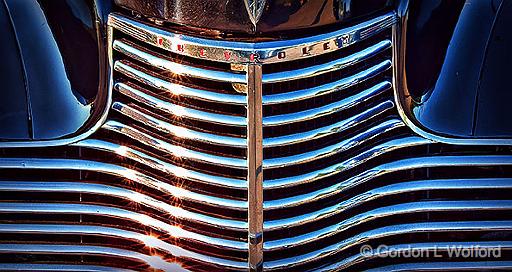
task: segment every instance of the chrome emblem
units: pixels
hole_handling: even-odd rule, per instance
[[[266,0],[244,0],[245,5],[250,19],[254,26],[256,26],[256,25],[260,19],[264,9],[266,2]]]

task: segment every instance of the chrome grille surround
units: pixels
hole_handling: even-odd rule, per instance
[[[501,247],[508,253],[512,248],[510,236],[486,239],[470,235],[475,241],[459,241],[449,233],[512,233],[511,198],[494,193],[512,191],[512,151],[504,147],[462,147],[439,144],[410,132],[398,114],[392,90],[392,27],[398,19],[392,12],[348,28],[299,40],[253,43],[208,40],[179,34],[118,14],[110,15],[108,32],[112,73],[112,103],[108,119],[98,131],[90,137],[49,154],[44,150],[2,151],[0,191],[13,194],[0,202],[0,215],[17,215],[19,220],[0,220],[0,234],[29,237],[18,243],[1,241],[1,254],[40,256],[80,256],[76,259],[47,258],[37,263],[16,260],[0,266],[1,270],[52,270],[65,261],[64,270],[142,270],[152,268],[167,270],[248,270],[331,271],[345,268],[406,269],[411,265],[380,262],[367,266],[363,264],[378,260],[377,252],[363,256],[354,248],[395,237],[392,250],[447,248],[451,245]],[[438,269],[511,267],[510,260],[461,260],[451,263],[445,260],[417,260],[419,266]],[[61,215],[63,220],[28,217],[24,215]],[[16,193],[34,194],[37,198],[28,201]],[[53,244],[46,243],[38,235],[57,239]],[[465,197],[475,192],[483,194],[481,199]],[[458,169],[469,172],[478,168],[477,174],[459,174]],[[60,237],[80,237],[78,242]],[[412,236],[427,233],[428,238]],[[462,217],[455,219],[437,214]]]

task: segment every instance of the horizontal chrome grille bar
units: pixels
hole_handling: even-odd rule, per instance
[[[80,182],[76,181],[70,182],[58,182],[46,181],[42,182],[28,181],[0,181],[0,191],[5,193],[10,192],[28,192],[51,193],[78,193],[102,195],[120,198],[145,206],[158,210],[174,218],[212,226],[224,229],[229,229],[242,231],[247,230],[247,224],[246,222],[227,219],[210,216],[186,210],[178,206],[168,204],[152,197],[132,190],[108,185]]]
[[[263,125],[267,127],[273,126],[284,125],[292,123],[307,121],[352,108],[364,103],[376,96],[391,88],[391,82],[382,82],[368,89],[346,98],[324,106],[299,112],[277,115],[267,116],[263,117]]]
[[[343,90],[362,82],[379,74],[391,68],[391,60],[386,60],[365,70],[351,76],[329,83],[306,89],[293,91],[282,93],[266,95],[263,95],[263,105],[270,105],[295,102],[313,98],[324,95]]]
[[[430,157],[420,157],[404,159],[382,164],[358,174],[345,180],[340,181],[328,187],[302,194],[298,196],[267,201],[264,203],[264,207],[269,210],[274,209],[282,209],[305,204],[323,199],[340,193],[354,187],[367,183],[384,175],[401,171],[425,168],[454,167],[481,167],[503,165],[512,165],[512,158],[500,156],[496,157],[476,156],[434,156]]]
[[[25,234],[80,235],[95,235],[103,237],[115,237],[123,239],[138,241],[146,246],[162,250],[170,254],[175,257],[195,260],[204,263],[219,265],[223,267],[242,269],[247,267],[246,262],[239,262],[205,255],[193,252],[175,245],[166,242],[150,235],[143,234],[121,229],[109,227],[90,225],[66,225],[44,224],[0,224],[0,232],[4,233]],[[4,266],[3,263],[0,267]]]
[[[397,272],[414,271],[428,271],[432,272],[439,271],[437,272],[452,271],[472,271],[470,270],[479,271],[503,271],[512,270],[512,261],[478,261],[456,262],[436,262],[414,263],[408,263],[385,266],[367,270],[369,272],[393,271]]]
[[[172,225],[161,221],[147,215],[113,207],[85,204],[53,203],[28,203],[0,202],[0,213],[18,213],[47,214],[83,214],[103,216],[121,219],[134,222],[163,232],[172,237],[191,241],[219,248],[223,248],[233,250],[246,250],[246,243],[242,241],[229,240],[225,239],[207,236],[186,230],[177,225]]]
[[[338,214],[344,211],[360,204],[365,204],[361,202],[361,198],[368,197],[368,201],[373,198],[387,196],[400,193],[401,192],[392,186],[385,188],[381,188],[386,192],[382,192],[377,189],[373,191],[368,191],[367,194],[358,195],[348,200],[340,202],[334,205],[319,209],[312,212],[299,215],[293,217],[275,220],[265,222],[265,230],[271,230],[284,229],[305,224]],[[423,189],[413,187],[411,188],[400,188],[404,191],[408,190],[415,191]],[[455,189],[445,184],[444,187],[437,188],[441,190]],[[486,185],[477,185],[473,184],[474,187],[484,188]],[[506,185],[502,185],[503,188],[510,188]],[[459,190],[464,188],[459,184]],[[418,184],[413,183],[408,185],[414,185],[418,186]],[[353,202],[354,199],[360,202]],[[471,190],[471,187],[466,188]],[[394,185],[399,187],[401,185]],[[432,182],[436,185],[435,181]],[[437,184],[441,186],[438,182]]]
[[[180,266],[178,263],[167,262],[161,257],[147,255],[134,251],[109,247],[100,246],[78,245],[43,244],[0,244],[0,253],[29,254],[71,255],[80,255],[107,256],[120,258],[130,260],[136,260],[146,264],[155,269],[160,269],[164,271],[188,271]]]
[[[404,125],[401,120],[388,120],[369,129],[351,138],[344,140],[332,145],[316,150],[286,157],[267,159],[263,160],[263,166],[265,169],[269,169],[289,166],[309,162],[341,153],[372,139],[384,133],[403,127]]]
[[[114,40],[112,48],[126,55],[131,58],[151,66],[168,71],[175,75],[182,76],[186,76],[198,78],[215,81],[246,84],[246,75],[231,72],[219,71],[209,69],[205,69],[181,64],[180,63],[167,60],[164,56],[156,56],[155,53],[151,53],[144,49],[126,40]]]
[[[217,124],[234,126],[245,127],[247,122],[245,117],[239,116],[235,116],[213,113],[194,109],[178,105],[165,101],[164,101],[135,88],[124,83],[116,83],[114,87],[118,92],[139,102],[158,110],[162,111],[171,115],[177,120],[181,120],[182,118],[207,122]]]
[[[349,118],[327,126],[303,132],[281,136],[266,138],[263,139],[263,144],[265,148],[270,147],[275,147],[306,142],[313,140],[317,140],[352,128],[364,122],[384,114],[384,112],[393,108],[394,108],[394,103],[390,101],[385,101],[376,106],[355,115]]]
[[[110,14],[108,25],[119,31],[145,43],[170,51],[174,53],[200,59],[206,59],[219,62],[236,63],[248,63],[252,62],[271,63],[288,61],[290,58],[279,58],[278,53],[283,52],[292,59],[307,58],[335,51],[341,48],[347,47],[376,34],[390,27],[396,23],[397,17],[393,11],[356,25],[328,33],[291,40],[274,41],[250,43],[248,42],[222,41],[207,39],[170,32],[126,17],[120,14]],[[309,54],[303,54],[302,48],[309,48]],[[326,43],[332,45],[327,49],[323,48]],[[226,58],[225,52],[228,53],[229,58]]]
[[[151,75],[143,69],[135,65],[125,61],[116,61],[114,64],[115,71],[119,72],[126,76],[134,79],[150,87],[163,91],[168,92],[169,96],[175,96],[195,99],[218,103],[240,105],[246,105],[246,95],[237,95],[220,93],[197,89],[170,82]]]
[[[134,272],[136,270],[124,269],[117,267],[112,267],[97,265],[61,264],[22,263],[21,263],[3,263],[0,267],[0,271],[59,271],[90,272]]]
[[[332,165],[322,169],[299,175],[282,178],[265,180],[264,185],[265,190],[271,189],[289,187],[312,182],[347,170],[363,163],[371,158],[377,157],[388,152],[411,147],[429,144],[432,141],[422,138],[413,136],[405,138],[393,140],[387,142],[373,147],[363,152],[357,156],[346,161]]]
[[[326,247],[320,250],[311,252],[300,256],[295,256],[291,258],[274,261],[265,262],[264,266],[268,270],[272,270],[285,267],[289,269],[303,264],[321,259],[340,251],[347,250],[345,249],[366,243],[372,240],[391,236],[404,235],[414,233],[457,232],[472,232],[485,230],[490,231],[512,231],[512,221],[472,221],[470,222],[439,222],[417,223],[396,225],[392,225],[375,229],[358,234],[340,242]],[[509,202],[507,206],[509,209],[511,203]]]
[[[274,83],[286,81],[302,79],[321,75],[327,73],[342,69],[363,61],[384,51],[387,49],[391,48],[391,40],[383,40],[376,44],[348,56],[325,63],[300,69],[263,75],[263,83]]]
[[[380,252],[380,254],[389,254],[391,252],[410,252],[415,251],[430,252],[432,253],[437,252],[439,253],[448,251],[452,248],[458,248],[461,250],[472,250],[477,244],[481,250],[490,250],[498,248],[503,251],[508,251],[512,250],[512,243],[509,241],[476,241],[472,242],[446,242],[424,243],[401,244],[390,246],[384,251]],[[343,260],[321,268],[317,269],[317,271],[326,272],[338,271],[341,269],[348,269],[355,264],[371,260],[372,259],[379,258],[377,252],[371,252],[371,256],[364,256],[361,254],[354,255]],[[494,263],[493,261],[485,263]],[[458,263],[462,265],[462,262]],[[415,269],[416,272],[419,269]]]
[[[246,148],[246,139],[244,138],[225,136],[196,131],[185,127],[177,126],[150,116],[124,104],[119,102],[113,102],[112,109],[117,111],[134,120],[136,120],[142,123],[161,132],[176,136],[178,138],[192,140],[210,144],[213,144]],[[114,121],[107,121],[103,127],[113,130],[117,130],[122,129],[123,126],[118,122]]]
[[[233,209],[246,209],[247,205],[246,201],[239,201],[225,198],[221,198],[197,193],[160,181],[134,170],[117,165],[87,160],[33,158],[29,159],[21,158],[3,158],[0,161],[0,169],[15,169],[20,170],[24,169],[31,170],[77,170],[98,172],[127,179],[134,182],[166,193],[180,199],[184,199],[209,205],[220,206]],[[194,181],[211,182],[206,175],[176,168],[176,174],[183,178],[188,178]],[[233,181],[237,180],[220,177],[215,177],[211,176],[210,180],[219,180],[221,184],[229,182],[234,185]],[[121,150],[126,149],[112,144],[113,150]],[[127,152],[120,153],[132,153],[128,149]],[[243,179],[239,183],[246,183]],[[138,154],[134,151],[133,154]]]
[[[458,212],[464,211],[469,212],[483,211],[482,210],[490,212],[495,211],[506,210],[510,208],[509,202],[497,201],[486,201],[482,204],[477,201],[424,201],[420,202],[414,202],[397,204],[378,208],[364,212],[343,220],[332,225],[319,229],[317,229],[305,234],[268,241],[265,242],[264,248],[269,251],[287,249],[306,244],[326,238],[363,224],[370,223],[375,220],[392,216],[403,216],[417,213]],[[504,207],[498,206],[502,204],[506,205]]]
[[[129,137],[146,145],[168,153],[169,157],[181,160],[190,160],[236,168],[241,169],[246,169],[246,161],[242,159],[211,155],[207,153],[200,152],[192,150],[179,146],[170,144],[161,140],[157,139],[134,128],[126,126],[122,124],[119,124],[115,127],[109,127],[119,130],[112,130]],[[103,143],[97,140],[86,139],[76,144],[80,146],[84,145],[89,146],[101,146]]]
[[[154,157],[128,147],[104,141],[97,141],[93,143],[89,143],[79,142],[75,144],[77,146],[105,151],[127,158],[146,165],[157,170],[167,173],[179,178],[205,184],[216,185],[232,188],[243,188],[247,184],[245,180],[212,175],[191,170],[165,162]],[[246,205],[237,204],[232,207],[246,207]]]

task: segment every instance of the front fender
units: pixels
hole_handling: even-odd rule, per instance
[[[395,72],[398,103],[403,112],[404,118],[413,126],[440,141],[453,142],[459,139],[486,140],[493,139],[503,143],[512,137],[512,109],[509,105],[512,98],[508,77],[512,55],[510,49],[512,45],[512,35],[507,30],[512,24],[512,2],[497,0],[455,0],[453,1],[402,1],[404,8],[400,9],[401,23],[395,36],[398,46],[395,56],[396,67]]]
[[[3,53],[12,56],[2,64],[2,70],[13,70],[9,73],[0,75],[0,81],[9,83],[3,92],[7,94],[0,108],[0,136],[3,141],[18,144],[70,139],[86,132],[96,125],[106,111],[108,86],[107,57],[105,47],[106,34],[103,21],[109,7],[108,1],[74,0],[57,0],[47,1],[25,0],[5,0],[1,8],[2,26],[8,32],[4,35],[8,38],[0,42],[3,47],[9,46],[9,50]]]

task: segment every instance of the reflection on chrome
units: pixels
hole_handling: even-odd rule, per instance
[[[348,77],[340,79],[340,80],[306,89],[276,94],[267,95],[263,95],[263,105],[269,105],[294,102],[309,99],[343,90],[362,82],[370,78],[391,68],[391,61],[386,60],[374,66],[373,66],[368,69]]]
[[[489,201],[482,203],[475,201],[426,201],[422,202],[418,202],[404,203],[377,208],[354,216],[343,220],[332,225],[311,232],[303,235],[299,235],[292,238],[288,238],[276,240],[266,241],[264,246],[266,250],[270,251],[291,248],[333,236],[351,228],[367,223],[371,223],[372,220],[376,220],[392,216],[401,215],[405,216],[420,213],[429,213],[456,211],[476,211],[480,210],[491,211],[495,211],[506,210],[510,202],[498,201]],[[498,206],[505,203],[505,207]]]
[[[113,49],[114,49],[134,59],[157,68],[165,70],[177,75],[194,77],[204,79],[216,81],[221,81],[233,83],[246,83],[246,78],[245,74],[205,69],[184,65],[177,62],[169,61],[163,56],[157,56],[130,42],[125,40],[115,40],[113,43]]]
[[[264,147],[275,147],[299,143],[315,140],[348,130],[353,128],[356,126],[382,115],[387,111],[394,107],[394,103],[390,101],[384,101],[376,106],[343,120],[333,124],[304,132],[262,139]]]
[[[351,138],[340,141],[336,144],[312,151],[302,153],[302,154],[285,157],[267,159],[263,161],[263,167],[267,169],[290,166],[292,165],[309,162],[338,154],[356,146],[363,144],[363,143],[390,131],[395,130],[404,126],[401,120],[394,120],[392,119],[377,125]]]
[[[139,192],[134,191],[123,188],[108,185],[80,182],[49,182],[13,181],[9,182],[5,181],[0,183],[0,192],[24,192],[65,193],[80,193],[102,195],[120,198],[141,205],[149,207],[164,213],[173,218],[190,221],[196,223],[209,225],[225,229],[230,229],[243,231],[247,229],[247,222],[218,218],[186,210],[176,205],[171,205]]]
[[[173,96],[180,96],[195,99],[227,104],[244,105],[246,104],[246,96],[225,94],[197,89],[173,83],[169,81],[166,81],[155,76],[150,75],[149,72],[144,72],[144,69],[126,61],[116,61],[114,65],[115,70],[148,86],[161,90],[166,91]]]
[[[217,135],[197,131],[183,127],[177,126],[155,118],[119,102],[114,102],[112,107],[113,109],[120,112],[128,117],[143,123],[160,131],[167,134],[176,136],[178,138],[194,140],[206,143],[239,147],[246,147],[246,139],[234,137]],[[119,123],[115,121],[107,121],[104,127],[111,128],[116,128]]]
[[[327,105],[303,111],[279,115],[274,115],[263,117],[263,125],[267,127],[271,126],[284,125],[292,123],[307,121],[346,110],[357,106],[366,102],[370,99],[375,97],[392,87],[390,82],[382,82],[366,90],[360,92],[354,95]]]
[[[388,152],[394,151],[405,148],[410,147],[429,144],[431,141],[418,137],[406,137],[408,138],[397,139],[375,146],[348,160],[337,164],[332,165],[323,169],[318,170],[299,175],[269,180],[266,180],[264,184],[265,189],[271,189],[276,188],[289,187],[311,182],[334,175],[352,168],[365,162]]]
[[[263,83],[273,83],[294,80],[317,76],[345,68],[363,61],[391,47],[391,40],[384,40],[374,45],[357,52],[351,55],[325,63],[300,69],[263,75]]]
[[[480,241],[478,242],[447,242],[425,243],[405,244],[401,244],[390,246],[387,250],[400,251],[404,252],[407,251],[419,250],[426,251],[432,251],[436,250],[440,251],[444,249],[458,247],[462,249],[469,249],[477,244],[483,248],[489,248],[491,249],[499,247],[503,250],[509,251],[512,250],[512,243],[507,241]],[[498,269],[503,267],[505,268],[512,267],[511,262],[490,261],[485,262],[449,262],[437,263],[441,271],[459,271],[467,267],[478,270],[481,266],[483,270],[488,270],[495,267]],[[357,254],[341,261],[322,268],[317,271],[330,272],[337,271],[340,269],[347,269],[356,264],[365,261],[378,257],[377,253],[369,256],[364,256],[361,254]],[[430,269],[432,267],[436,268],[436,263],[425,263],[415,267],[415,270],[422,268]],[[386,268],[376,268],[368,271],[382,271]],[[408,264],[403,264],[406,269]]]
[[[185,107],[162,100],[154,96],[148,94],[140,90],[136,87],[122,83],[115,83],[114,89],[123,94],[146,105],[169,114],[174,118],[178,120],[185,118],[219,124],[236,126],[245,127],[247,122],[245,117],[219,114],[194,109]]]
[[[66,225],[44,224],[0,224],[0,231],[4,233],[11,233],[20,234],[24,233],[35,234],[47,234],[70,235],[74,234],[81,235],[96,235],[102,237],[117,237],[137,241],[150,248],[154,248],[162,250],[177,258],[192,259],[207,263],[218,265],[222,267],[239,268],[246,268],[247,264],[243,262],[237,262],[196,253],[185,249],[152,236],[122,229],[109,227],[90,225]],[[106,252],[108,252],[113,248],[109,248]],[[84,250],[84,253],[88,251]]]
[[[0,244],[0,253],[16,253],[45,254],[55,255],[58,254],[84,255],[103,256],[111,256],[130,260],[130,259],[139,261],[146,264],[155,269],[160,269],[164,271],[189,271],[184,268],[178,263],[169,262],[158,256],[150,256],[138,252],[115,248],[99,246],[77,245],[40,244]],[[119,272],[123,270],[115,270]]]
[[[35,169],[43,170],[47,169],[52,170],[78,170],[98,172],[103,173],[117,177],[123,178],[135,183],[153,188],[180,199],[188,200],[214,206],[220,206],[233,209],[245,209],[247,206],[246,202],[200,194],[158,180],[137,171],[116,165],[93,161],[84,160],[62,159],[38,159],[34,158],[30,159],[18,158],[3,158],[0,161],[0,169]],[[210,182],[207,175],[202,176],[198,173],[190,172],[190,175],[186,177],[194,180],[206,182]],[[105,147],[112,147],[112,153],[120,146],[113,145],[105,145]],[[139,152],[130,151],[130,154],[144,156]],[[226,181],[220,177],[219,180]],[[172,166],[168,165],[169,169]]]
[[[384,164],[378,166],[364,171],[354,176],[327,187],[298,196],[273,200],[264,203],[265,209],[278,209],[307,204],[311,202],[320,200],[343,192],[357,186],[362,186],[367,183],[384,175],[396,172],[415,169],[428,168],[451,167],[483,167],[497,165],[512,165],[512,159],[508,156],[441,156],[437,157],[420,157],[405,159]],[[452,186],[460,185],[459,182],[468,179],[461,179],[459,180],[453,180],[452,183],[444,184],[443,181],[429,180],[433,186],[432,190],[436,188],[442,189],[449,185]],[[495,179],[478,179],[474,181],[469,180],[469,183],[474,182],[488,182],[492,184],[502,185],[510,180],[506,179],[493,178]],[[373,194],[373,191],[368,191],[358,196],[368,201]],[[418,189],[414,186],[419,183],[407,183],[408,189]],[[363,199],[358,200],[354,199],[355,204],[364,202]],[[449,180],[444,182],[451,182]],[[348,203],[350,201],[343,201]]]
[[[395,12],[383,9],[372,18],[326,33],[297,39],[245,42],[223,39],[213,40],[171,31],[176,26],[168,24],[155,25],[154,21],[116,13],[109,16],[108,37],[111,101],[108,115],[95,133],[65,146],[44,149],[0,150],[0,171],[7,173],[0,183],[0,191],[5,198],[0,203],[0,232],[9,238],[20,236],[19,241],[5,240],[0,246],[0,253],[28,256],[25,263],[0,265],[0,270],[38,270],[119,271],[128,266],[117,262],[138,263],[129,269],[193,270],[232,271],[290,270],[335,271],[345,268],[360,270],[374,265],[363,263],[375,257],[353,253],[359,245],[384,241],[401,241],[393,248],[431,248],[453,243],[453,237],[475,237],[476,241],[463,241],[469,245],[499,246],[512,251],[512,244],[494,233],[512,233],[512,201],[507,194],[512,190],[512,157],[508,148],[499,146],[458,146],[438,143],[415,134],[400,117],[394,95],[393,61]],[[494,260],[484,265],[462,260],[455,264],[444,259],[421,267],[512,267]],[[376,263],[381,266],[402,269],[411,267]],[[115,261],[86,262],[91,257]],[[56,239],[46,243],[41,237]]]
[[[268,270],[273,270],[286,267],[288,269],[326,257],[337,252],[342,251],[354,246],[361,245],[375,239],[398,235],[402,235],[423,232],[427,233],[450,232],[465,232],[480,231],[483,229],[491,231],[508,231],[512,230],[512,221],[473,221],[469,222],[461,221],[455,222],[435,222],[392,225],[360,233],[347,239],[317,251],[314,251],[307,254],[277,261],[273,261],[265,262],[264,267]],[[512,201],[508,203],[503,203],[510,209]],[[504,245],[512,247],[512,241]],[[338,269],[344,266],[337,266]],[[441,248],[442,243],[438,244]]]
[[[242,169],[247,167],[246,161],[242,159],[230,158],[212,155],[192,150],[165,142],[140,131],[134,128],[115,122],[117,123],[110,122],[108,128],[108,129],[129,137],[143,144],[168,153],[172,157],[177,160],[192,160],[207,163]],[[93,142],[96,140],[87,139],[82,141],[82,143]]]
[[[246,250],[246,244],[242,241],[229,240],[220,238],[212,237],[200,234],[183,229],[180,225],[172,225],[151,217],[147,215],[127,210],[114,207],[86,204],[52,203],[18,203],[0,202],[0,213],[31,213],[35,214],[39,213],[56,214],[85,214],[117,218],[137,223],[162,232],[171,237],[195,242],[208,245],[214,247],[223,248],[233,250]]]

